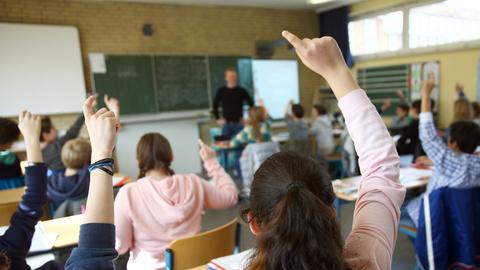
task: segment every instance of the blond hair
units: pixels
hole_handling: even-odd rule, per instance
[[[67,142],[63,147],[61,153],[61,158],[66,168],[75,169],[80,169],[89,164],[91,157],[91,145],[87,140],[78,138],[77,139],[73,139]]]
[[[459,121],[467,121],[471,120],[472,116],[472,107],[470,102],[466,99],[461,99],[455,100],[454,107],[454,122]]]

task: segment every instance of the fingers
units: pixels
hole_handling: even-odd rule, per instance
[[[89,119],[93,114],[94,116],[94,110],[93,110],[95,99],[96,101],[96,96],[89,96],[84,103],[83,107],[83,111],[84,113],[85,119]]]
[[[282,35],[295,49],[299,49],[304,47],[304,45],[302,41],[295,35],[287,31],[282,31]]]
[[[107,104],[109,100],[109,97],[106,93],[104,96],[104,103]]]

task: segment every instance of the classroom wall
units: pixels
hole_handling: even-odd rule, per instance
[[[480,48],[475,48],[461,49],[446,51],[442,51],[390,57],[375,59],[360,60],[355,63],[354,69],[369,67],[421,62],[430,61],[440,61],[440,90],[439,125],[446,128],[451,122],[453,118],[453,103],[456,99],[456,93],[454,89],[455,83],[459,82],[464,84],[467,96],[472,100],[476,98],[477,75],[476,75],[478,62],[480,58]],[[387,1],[373,0],[369,0],[352,6],[351,11],[357,13],[368,12],[407,3],[413,1],[405,0],[391,0]]]

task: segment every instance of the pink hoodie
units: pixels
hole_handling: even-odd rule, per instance
[[[121,255],[130,250],[130,258],[127,266],[129,270],[136,269],[162,269],[164,265],[164,251],[173,240],[185,236],[193,235],[201,231],[201,216],[204,208],[220,209],[234,206],[237,202],[238,190],[229,175],[225,172],[216,159],[209,159],[204,165],[212,181],[208,182],[194,174],[183,175],[179,174],[160,180],[153,180],[146,177],[124,187],[120,190],[116,198],[115,203],[116,249]]]

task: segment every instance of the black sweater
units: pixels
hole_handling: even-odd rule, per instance
[[[219,89],[216,94],[213,105],[214,115],[218,120],[220,116],[218,108],[221,102],[222,104],[222,110],[223,118],[228,122],[239,122],[243,115],[243,106],[245,102],[251,107],[253,104],[253,100],[245,89],[239,86],[232,88],[228,88],[224,86]]]
[[[10,260],[10,269],[20,270],[25,269],[30,269],[26,262],[26,257],[29,251],[36,224],[43,215],[43,207],[47,201],[46,190],[47,184],[46,167],[42,165],[38,166],[34,166],[26,167],[26,176],[25,180],[27,188],[18,209],[11,218],[9,227],[3,236],[0,237],[0,251],[5,253]],[[56,263],[50,262],[39,269],[61,269]]]

